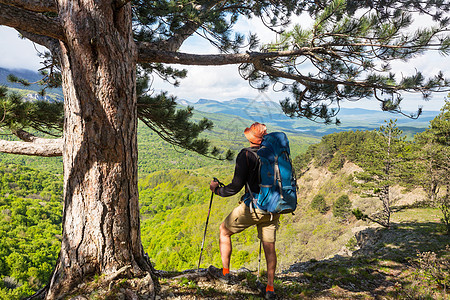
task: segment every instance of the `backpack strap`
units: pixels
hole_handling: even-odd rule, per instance
[[[252,153],[255,156],[256,162],[252,171],[251,169],[251,172],[248,172],[254,176],[257,171],[258,167],[258,159],[259,159],[257,154],[254,150],[254,149],[249,147],[247,148],[243,148],[247,151],[245,152],[246,156],[247,168],[251,167],[250,166],[248,154],[248,152]],[[248,191],[249,189],[249,185],[247,180],[246,184]],[[259,172],[255,175],[259,178],[260,175]]]
[[[275,174],[274,178],[276,182],[274,182],[274,184],[278,184],[280,192],[280,196],[282,200],[283,199],[282,186],[282,182],[280,170],[278,161],[278,157],[275,157],[275,161],[274,170]]]
[[[255,151],[254,152],[252,148],[248,147],[249,148],[244,148],[246,151],[246,158],[248,168],[249,166],[248,152],[252,153],[255,157],[257,161],[258,160],[258,156],[256,152]],[[256,163],[253,170],[254,172],[257,168],[258,166]]]
[[[248,181],[246,183],[246,187],[248,192],[250,196],[251,201],[249,205],[250,211],[254,210],[253,211],[257,217],[256,210],[257,204],[257,200],[258,199],[254,198],[253,193],[250,188]],[[252,153],[256,158],[256,160],[258,160],[258,156],[256,152],[254,152],[252,148],[245,148],[246,152],[246,156],[247,166],[248,168],[249,166],[248,152]],[[258,164],[256,163],[252,171],[252,175],[255,172],[258,166]],[[259,177],[259,174],[256,175]]]

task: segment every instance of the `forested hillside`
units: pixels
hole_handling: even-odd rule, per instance
[[[16,165],[0,163],[0,294],[0,299],[19,299],[34,292],[46,284],[55,264],[60,246],[62,199],[62,177]]]

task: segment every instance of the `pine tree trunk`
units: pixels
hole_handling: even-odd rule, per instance
[[[141,276],[151,271],[151,267],[145,257],[141,243],[139,219],[137,180],[137,119],[135,86],[136,74],[136,50],[132,36],[130,3],[116,10],[115,4],[121,1],[67,0],[58,0],[61,19],[65,32],[67,43],[61,43],[61,63],[65,104],[64,146],[63,152],[64,170],[64,200],[62,248],[47,293],[47,299],[58,299],[74,289],[79,284],[95,274],[104,275],[113,274],[123,267],[129,266],[133,276]],[[154,284],[150,283],[150,289],[154,292]]]

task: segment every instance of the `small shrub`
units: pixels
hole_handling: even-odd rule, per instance
[[[343,166],[345,162],[345,158],[340,151],[337,151],[334,155],[328,167],[329,170],[334,173],[338,172]]]
[[[345,246],[351,251],[355,251],[357,249],[358,243],[355,237],[353,236],[346,244]]]
[[[415,263],[417,265],[419,272],[419,276],[421,276],[423,281],[436,284],[445,290],[447,289],[450,281],[450,262],[446,256],[440,257],[437,256],[436,253],[429,251],[431,252],[424,252],[422,253],[418,252],[417,259]],[[447,254],[450,250],[450,246],[447,245],[445,251]]]
[[[445,196],[437,198],[437,205],[441,211],[443,215],[443,218],[441,219],[442,223],[444,223],[446,227],[447,234],[450,235],[450,198],[449,194],[446,194]]]
[[[311,203],[311,208],[320,212],[321,213],[325,213],[327,210],[326,202],[325,201],[324,196],[319,194],[314,197]]]
[[[342,195],[333,203],[332,212],[333,210],[333,215],[337,218],[343,219],[347,219],[351,214],[351,207],[352,205],[348,195]]]

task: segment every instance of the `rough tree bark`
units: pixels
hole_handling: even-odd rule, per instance
[[[116,11],[110,1],[82,0],[78,1],[58,0],[59,13],[67,42],[60,42],[61,52],[60,56],[65,104],[65,115],[63,156],[65,181],[64,188],[64,202],[62,247],[48,290],[47,299],[58,299],[71,291],[84,279],[94,274],[113,274],[123,267],[130,266],[134,276],[141,276],[151,271],[151,267],[145,258],[140,237],[137,180],[137,119],[135,81],[136,50],[132,35],[130,6],[127,5]],[[154,286],[150,281],[150,290]]]

